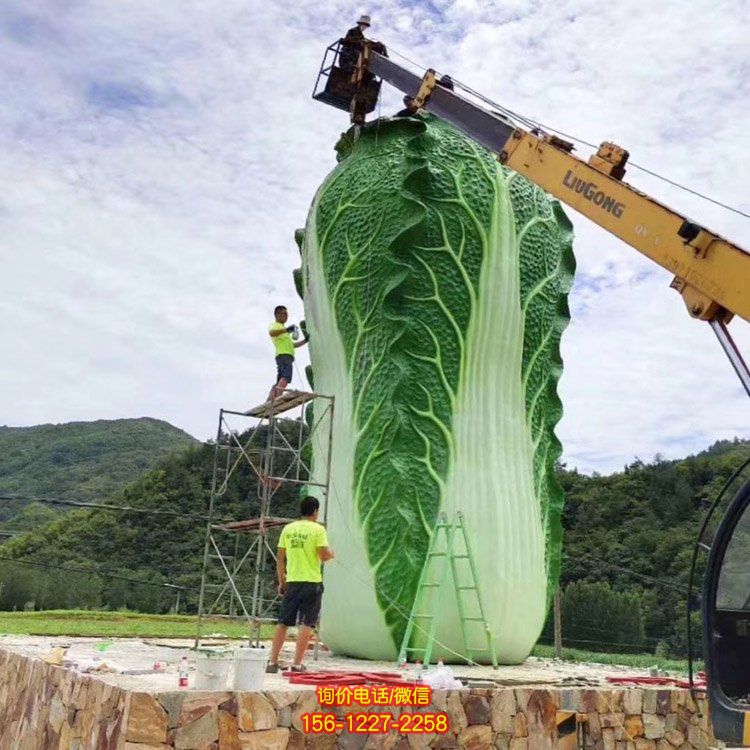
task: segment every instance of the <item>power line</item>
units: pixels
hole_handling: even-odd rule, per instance
[[[0,500],[7,501],[19,500],[31,503],[35,503],[66,506],[84,509],[99,509],[120,512],[188,519],[205,521],[210,520],[208,516],[175,511],[161,510],[142,507],[116,505],[83,501],[66,500],[60,498],[29,496],[10,494],[0,494]],[[231,520],[220,518],[216,520]]]
[[[95,575],[106,578],[119,580],[151,586],[185,590],[185,587],[174,584],[152,582],[107,572],[101,569],[93,569],[77,568],[68,566],[45,563],[4,556],[0,556],[0,561],[24,565],[31,567],[80,573],[88,575]]]
[[[623,571],[635,577],[651,582],[656,585],[676,591],[682,595],[685,591],[679,586],[666,582],[654,577],[639,573],[621,564],[616,564],[595,556],[587,552],[580,553],[572,561],[584,558],[588,558],[589,561],[614,569]]]
[[[583,139],[556,129],[539,121],[515,112],[494,101],[457,79],[451,76],[454,84],[486,104],[498,110],[504,115],[517,120],[528,127],[534,127],[551,132],[578,143],[597,149],[596,145]],[[750,219],[750,214],[744,211],[675,181],[630,160],[628,163],[635,168],[677,188],[736,214],[744,218]],[[390,48],[390,51],[418,68],[425,70],[424,66],[412,60],[401,53]]]

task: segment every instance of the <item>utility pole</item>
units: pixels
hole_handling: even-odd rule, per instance
[[[561,617],[561,592],[559,586],[555,592],[553,599],[554,617],[554,637],[555,655],[557,659],[562,659],[562,640]]]

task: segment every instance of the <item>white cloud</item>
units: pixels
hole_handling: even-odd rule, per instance
[[[4,324],[0,421],[13,424],[143,415],[164,418],[202,438],[213,434],[218,406],[247,406],[264,396],[274,371],[265,331],[270,310],[280,299],[289,303],[294,320],[302,316],[290,275],[299,260],[292,231],[303,224],[314,191],[334,164],[333,143],[347,124],[345,115],[310,100],[310,93],[324,47],[364,11],[374,15],[372,34],[410,57],[455,75],[505,105],[594,142],[612,138],[630,150],[633,160],[747,209],[750,179],[738,156],[748,150],[749,57],[740,19],[747,11],[742,0],[684,2],[635,0],[605,5],[587,0],[488,3],[466,0],[414,3],[382,0],[357,8],[346,3],[176,2],[55,2],[6,2],[0,10],[4,56],[0,71],[0,167],[6,188],[0,200],[3,270],[0,280],[0,308]],[[571,301],[574,320],[563,342],[566,369],[561,388],[567,414],[559,427],[567,461],[584,469],[612,470],[637,456],[681,455],[723,436],[748,435],[750,408],[708,327],[689,320],[665,273],[573,212],[579,275]],[[627,179],[748,247],[749,223],[630,169]],[[740,320],[732,326],[743,349],[750,353],[748,327]],[[386,92],[382,112],[397,107],[399,94]]]

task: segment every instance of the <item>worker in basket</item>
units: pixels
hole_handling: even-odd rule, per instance
[[[420,110],[415,98],[407,94],[403,99],[404,108],[395,114],[394,117],[408,117],[415,114]]]
[[[365,31],[371,26],[371,20],[369,15],[362,15],[355,26],[348,30],[345,36],[340,40],[341,44],[339,55],[339,67],[346,72],[353,73],[355,68],[365,40]],[[371,49],[387,57],[387,52],[385,46],[379,42],[373,42]]]

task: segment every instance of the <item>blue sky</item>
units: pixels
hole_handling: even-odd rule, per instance
[[[0,286],[4,360],[0,370],[0,422],[15,425],[146,415],[165,419],[204,439],[214,432],[218,406],[245,407],[265,396],[274,371],[265,331],[271,307],[286,300],[296,320],[302,316],[290,273],[299,263],[292,232],[303,224],[314,191],[334,164],[333,144],[347,124],[345,115],[311,101],[310,93],[324,47],[364,11],[374,16],[372,35],[413,59],[450,73],[506,105],[594,143],[611,138],[629,149],[634,161],[749,210],[750,175],[741,165],[749,146],[750,54],[741,20],[749,11],[741,0],[683,2],[631,0],[609,5],[591,0],[379,2],[361,6],[344,3],[213,1],[6,0],[0,7],[1,85],[0,162],[5,188],[0,199],[3,270]],[[750,435],[750,407],[707,327],[689,320],[663,272],[573,212],[579,274],[570,300],[573,320],[562,343],[566,369],[560,386],[566,414],[558,429],[569,465],[609,472],[638,457],[675,456],[701,449],[717,438]],[[749,223],[631,169],[626,179],[748,247]],[[732,327],[742,348],[750,355],[748,325],[738,320]],[[400,96],[387,91],[381,112],[394,110]]]

